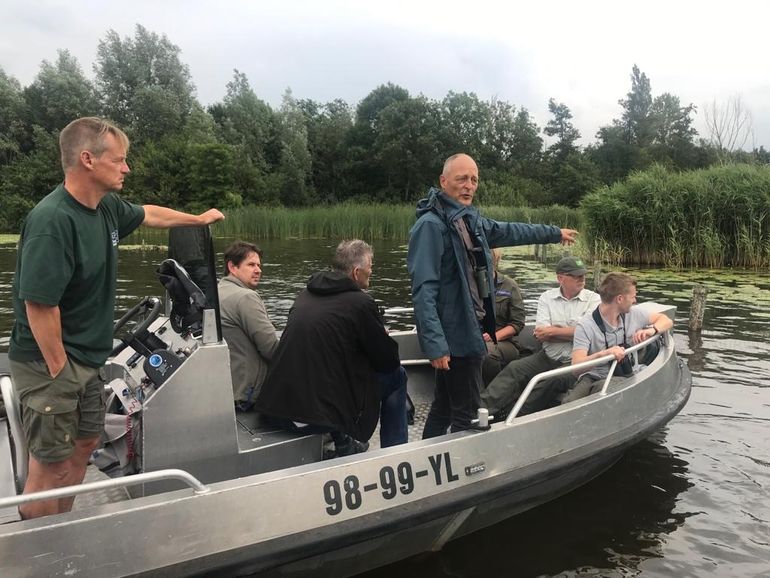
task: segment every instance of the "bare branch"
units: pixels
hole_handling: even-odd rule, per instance
[[[740,94],[736,94],[723,103],[719,103],[715,100],[703,108],[705,122],[709,135],[710,142],[717,152],[722,162],[733,153],[744,148],[749,143],[752,148],[754,143],[753,119],[750,112],[743,105]]]

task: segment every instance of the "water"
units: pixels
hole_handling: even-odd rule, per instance
[[[449,577],[506,576],[599,576],[603,577],[770,576],[770,379],[770,281],[766,276],[750,272],[720,270],[677,273],[653,270],[629,271],[639,279],[639,300],[658,300],[678,306],[675,339],[680,354],[687,359],[693,374],[693,391],[687,407],[663,430],[630,450],[617,465],[589,484],[561,498],[488,529],[449,543],[441,553],[423,555],[368,573],[369,578],[392,576]],[[277,327],[282,328],[293,300],[311,273],[326,266],[333,251],[334,241],[264,241],[264,269],[260,292]],[[409,292],[403,243],[376,243],[372,294],[384,308],[409,305]],[[153,272],[165,255],[159,251],[122,251],[117,308],[124,311],[143,296],[162,294]],[[503,256],[502,270],[517,277],[526,299],[533,300],[554,282],[554,274],[516,250]],[[6,351],[12,318],[9,292],[16,250],[0,246],[0,350]],[[693,283],[704,283],[709,289],[705,328],[700,335],[688,335],[686,322]],[[395,329],[408,325],[409,319],[396,316],[389,321]],[[535,302],[527,303],[529,313],[534,315]]]

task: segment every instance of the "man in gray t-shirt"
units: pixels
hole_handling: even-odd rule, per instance
[[[491,414],[501,419],[508,413],[533,377],[540,373],[565,366],[570,362],[573,335],[576,325],[583,315],[595,309],[599,303],[599,295],[585,288],[585,276],[587,271],[582,260],[567,256],[557,263],[556,270],[559,287],[547,290],[539,297],[534,334],[535,338],[542,343],[542,349],[532,355],[512,361],[491,381],[481,395],[482,402]],[[570,374],[541,381],[530,393],[519,414],[524,415],[550,407],[557,402],[557,395],[567,389],[574,379]]]
[[[631,276],[624,273],[608,273],[598,289],[601,301],[596,313],[587,313],[578,323],[574,333],[572,353],[572,365],[613,354],[619,363],[626,357],[625,348],[639,343],[657,334],[670,330],[673,326],[672,319],[661,313],[651,313],[634,306],[636,302],[636,282]],[[572,388],[563,396],[562,404],[575,400],[600,390],[610,368],[610,363],[593,367],[581,376]],[[640,369],[637,357],[635,353],[630,355],[634,374]]]

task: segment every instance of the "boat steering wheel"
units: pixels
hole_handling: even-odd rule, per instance
[[[141,301],[126,312],[120,319],[115,322],[113,329],[113,337],[129,321],[138,316],[143,312],[147,312],[146,316],[142,322],[137,325],[134,329],[128,332],[126,336],[120,338],[121,343],[115,346],[111,352],[109,357],[113,357],[117,355],[136,340],[141,340],[148,327],[159,317],[161,310],[161,301],[155,297],[144,297]]]

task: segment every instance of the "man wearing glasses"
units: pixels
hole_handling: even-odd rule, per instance
[[[495,335],[495,316],[492,290],[494,286],[491,248],[528,244],[558,243],[573,244],[578,231],[547,225],[499,222],[483,217],[472,205],[479,182],[479,170],[474,160],[466,154],[454,154],[446,160],[439,181],[441,189],[431,188],[427,197],[418,202],[416,222],[410,232],[407,265],[412,281],[412,298],[420,344],[424,353],[436,371],[434,397],[423,431],[423,439],[444,435],[449,428],[453,432],[470,428],[480,403],[479,390],[482,385],[482,365],[487,349],[483,334]]]
[[[504,368],[481,395],[482,401],[492,415],[501,421],[516,402],[530,380],[537,374],[567,365],[571,362],[573,337],[577,323],[585,314],[595,310],[601,300],[598,294],[585,288],[586,269],[582,261],[573,257],[565,257],[556,264],[556,271],[559,287],[547,290],[539,297],[534,334],[535,338],[542,343],[542,349],[533,355],[513,361]],[[564,376],[541,381],[530,394],[519,415],[525,415],[555,405],[557,395],[564,392],[574,381],[574,377],[570,374]]]

